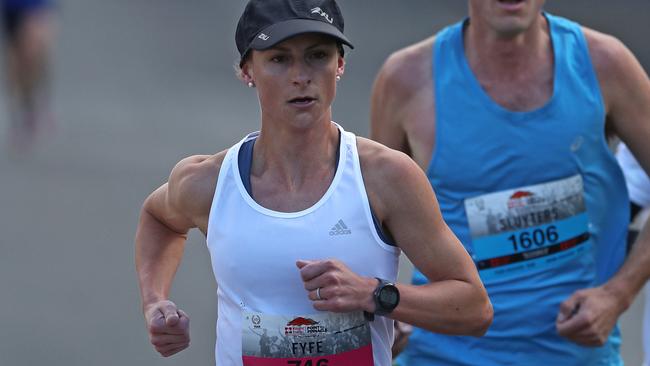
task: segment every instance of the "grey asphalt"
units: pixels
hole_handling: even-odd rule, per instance
[[[189,313],[192,320],[192,346],[172,359],[161,359],[149,345],[141,314],[133,258],[133,241],[140,205],[149,192],[164,182],[172,166],[184,156],[217,152],[230,146],[244,134],[258,128],[259,114],[256,95],[234,77],[232,65],[237,57],[232,34],[245,1],[171,0],[60,1],[58,36],[54,57],[54,103],[58,124],[56,132],[44,139],[33,153],[21,157],[9,156],[6,147],[6,109],[0,104],[0,296],[0,366],[27,365],[207,365],[213,363],[216,309],[215,284],[204,239],[196,231],[191,235],[174,285],[171,298]],[[466,2],[457,0],[359,1],[339,0],[347,21],[347,33],[358,47],[348,55],[348,65],[334,108],[335,120],[362,136],[368,136],[368,100],[373,77],[390,52],[425,37],[464,15]],[[650,4],[647,0],[621,1],[549,1],[547,9],[619,37],[635,52],[646,69],[650,69],[650,53],[646,38],[650,32]],[[624,353],[629,365],[640,364],[640,301],[624,317]]]

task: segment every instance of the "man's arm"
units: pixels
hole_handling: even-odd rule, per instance
[[[585,28],[585,35],[589,43],[590,54],[597,72],[607,112],[607,121],[609,128],[617,134],[628,146],[646,172],[650,172],[650,82],[647,75],[632,53],[617,39]],[[558,320],[558,330],[560,334],[577,343],[588,346],[599,346],[605,343],[620,314],[627,309],[650,276],[650,227],[647,222],[622,267],[613,277],[602,286],[596,288],[579,291],[562,304]]]
[[[609,38],[610,45],[609,50],[611,59],[609,67],[610,83],[603,88],[609,103],[608,123],[611,123],[613,130],[628,147],[646,173],[650,174],[650,81],[647,74],[632,53],[617,39]],[[631,304],[638,293],[650,276],[650,239],[649,226],[646,224],[621,270],[608,282],[608,286],[621,295],[625,302],[626,307]]]
[[[407,138],[403,125],[402,110],[407,99],[410,93],[400,80],[402,80],[401,65],[403,58],[398,54],[394,54],[389,57],[380,70],[374,83],[371,96],[370,127],[371,139],[379,142],[391,148],[407,153],[409,153]]]
[[[433,84],[432,49],[435,38],[431,37],[394,53],[386,61],[379,72],[372,90],[371,105],[371,138],[391,148],[404,152],[413,158],[423,170],[427,169],[431,155],[435,138],[435,108]]]
[[[188,230],[195,227],[207,228],[207,217],[211,201],[210,189],[214,192],[216,177],[215,168],[205,163],[211,161],[207,156],[198,156],[185,159],[178,164],[171,173],[169,181],[151,194],[145,201],[143,205],[135,241],[136,270],[139,278],[143,311],[152,343],[160,354],[166,357],[181,351],[189,346],[189,319],[185,313],[169,300],[169,293],[174,276],[181,260]]]

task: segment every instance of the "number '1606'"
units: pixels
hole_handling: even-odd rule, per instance
[[[542,247],[547,243],[554,243],[558,240],[559,236],[557,232],[557,226],[552,225],[544,229],[536,229],[532,231],[525,231],[518,234],[519,235],[514,234],[508,237],[512,244],[515,251],[531,249],[530,248],[534,245],[538,247]]]

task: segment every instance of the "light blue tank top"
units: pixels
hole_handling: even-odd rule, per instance
[[[464,245],[476,263],[495,310],[494,323],[484,338],[441,336],[417,329],[412,338],[406,355],[412,365],[622,365],[618,352],[620,338],[616,329],[605,347],[586,348],[567,341],[556,333],[555,322],[560,303],[577,290],[602,284],[616,272],[624,260],[629,207],[623,176],[607,146],[604,135],[605,112],[598,81],[589,56],[586,41],[579,25],[565,19],[546,14],[550,27],[555,62],[553,95],[546,105],[528,112],[512,112],[496,104],[481,87],[471,70],[464,54],[463,21],[445,29],[437,35],[434,51],[436,111],[436,146],[427,174],[436,193],[445,220]],[[412,281],[418,285],[427,281],[417,270]]]

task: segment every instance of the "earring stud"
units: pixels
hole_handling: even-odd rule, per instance
[[[341,80],[341,76],[340,75],[336,75],[336,81],[340,81]]]
[[[250,88],[254,88],[255,86],[255,84],[251,81],[247,83],[248,87]]]

